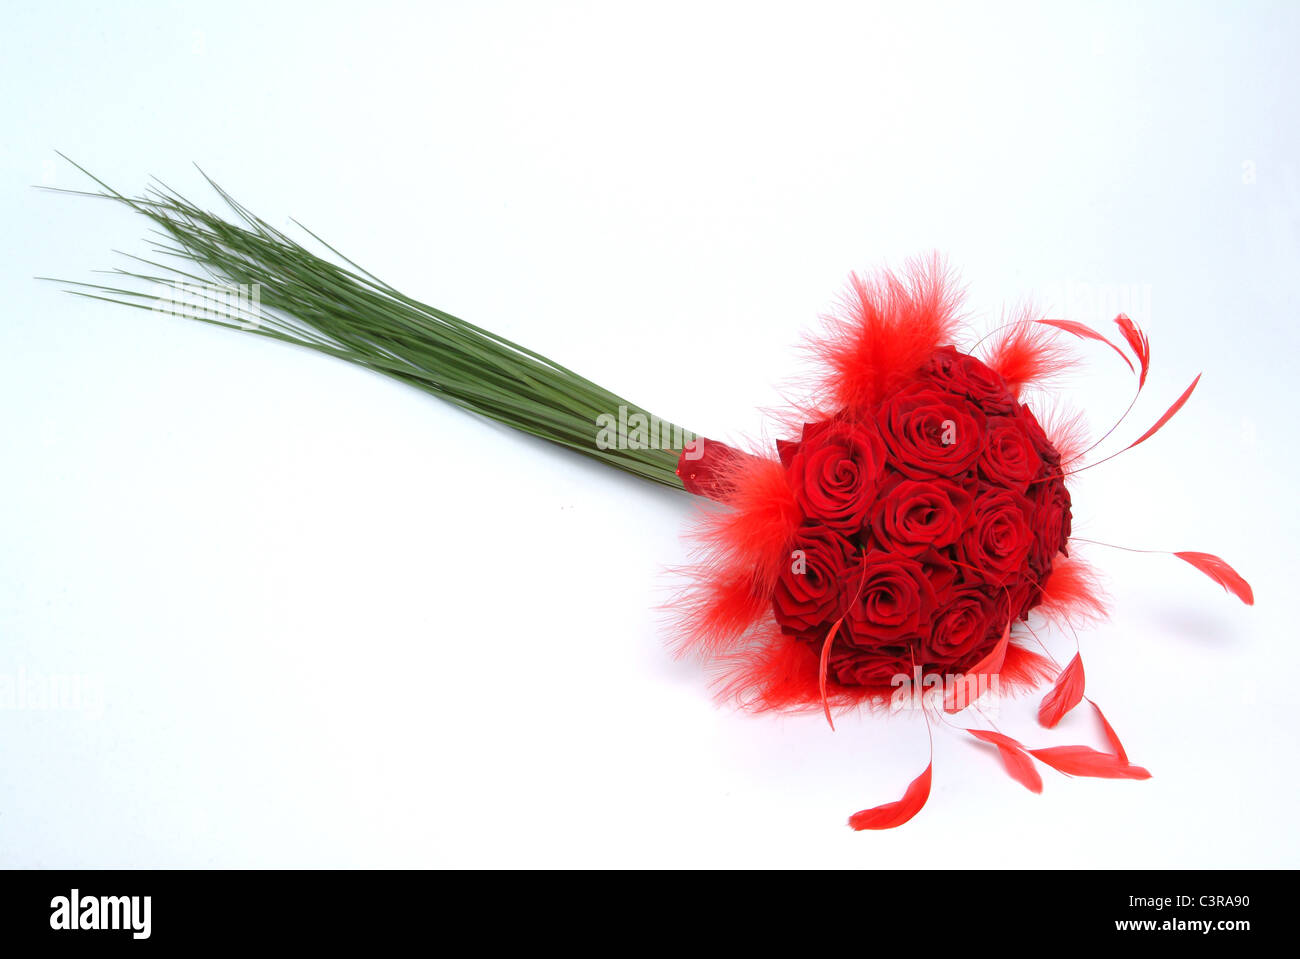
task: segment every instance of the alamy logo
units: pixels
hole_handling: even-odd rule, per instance
[[[170,316],[185,317],[229,325],[236,325],[245,330],[257,330],[261,324],[261,283],[242,284],[188,283],[175,280],[165,293],[156,298],[152,307],[154,311]]]
[[[702,446],[695,446],[695,434],[676,425],[662,421],[657,417],[638,411],[630,411],[626,405],[620,405],[617,416],[612,413],[601,413],[594,418],[597,431],[595,443],[597,448],[603,450],[684,450],[685,458],[689,460],[699,459],[703,454]]]
[[[81,896],[75,887],[69,896],[56,896],[51,901],[50,927],[55,930],[130,930],[134,939],[149,939],[151,930],[151,896]]]

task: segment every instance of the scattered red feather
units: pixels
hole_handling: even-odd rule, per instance
[[[1128,757],[1122,743],[1100,708],[1095,702],[1090,699],[1089,700],[1101,723],[1105,735],[1118,759],[1128,764]]]
[[[1083,746],[1060,746],[1041,749],[1028,750],[1030,754],[1044,763],[1068,775],[1088,777],[1145,780],[1152,775],[1144,768],[1130,764],[1116,755],[1105,753]]]
[[[1254,605],[1253,590],[1249,583],[1227,563],[1215,555],[1199,552],[1185,551],[1172,554],[1185,561],[1212,579],[1247,605]]]
[[[1011,777],[1034,793],[1042,793],[1042,780],[1026,748],[1016,740],[995,731],[967,729],[968,733],[980,740],[996,747],[1005,769]]]
[[[1042,701],[1038,714],[1039,723],[1045,727],[1052,728],[1056,726],[1062,717],[1077,705],[1083,697],[1085,682],[1085,676],[1080,655],[1076,653],[1074,657],[1060,673],[1052,688]]]
[[[1084,324],[1075,321],[1060,319],[1039,319],[1038,323],[1054,327],[1084,339],[1090,339],[1104,343],[1117,353],[1125,362],[1131,371],[1135,371],[1133,365],[1125,353],[1113,342],[1103,335]]]
[[[1149,371],[1150,357],[1149,341],[1146,335],[1126,314],[1120,313],[1114,321],[1120,328],[1128,344],[1132,348],[1140,363],[1139,390],[1143,387]]]
[[[1148,439],[1161,429],[1182,407],[1190,397],[1202,375],[1198,374],[1186,390],[1149,430],[1124,449],[1131,449]]]
[[[857,812],[850,817],[849,824],[855,830],[878,830],[894,828],[907,822],[917,814],[927,801],[931,790],[932,760],[923,771],[909,786],[900,800]]]

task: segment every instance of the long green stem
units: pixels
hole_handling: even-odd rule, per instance
[[[134,198],[120,194],[78,166],[103,192],[62,191],[119,201],[151,220],[163,241],[157,250],[168,262],[131,258],[156,272],[115,269],[124,281],[169,284],[185,283],[258,291],[258,297],[224,305],[220,311],[178,311],[203,322],[307,347],[399,380],[456,405],[658,483],[680,489],[682,485],[675,472],[678,454],[694,435],[664,421],[544,356],[403,294],[351,261],[303,227],[305,232],[343,262],[324,260],[247,210],[211,180],[207,180],[236,215],[238,223],[208,212],[163,185]],[[96,283],[72,283],[77,294],[144,309],[157,309],[158,292]]]

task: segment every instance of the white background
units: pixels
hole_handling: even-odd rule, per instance
[[[12,697],[0,714],[0,865],[829,866],[1296,866],[1296,611],[1295,282],[1300,224],[1295,3],[925,6],[914,4],[143,4],[8,2],[0,45],[0,678],[83,681],[77,707],[45,710]],[[129,193],[154,176],[211,203],[192,160],[277,226],[295,216],[403,290],[551,355],[661,415],[719,439],[757,434],[795,368],[792,347],[832,303],[847,274],[937,248],[965,275],[977,330],[1026,297],[1051,314],[1099,324],[1126,308],[1152,335],[1154,370],[1128,436],[1142,431],[1201,369],[1206,377],[1183,413],[1155,440],[1077,482],[1075,534],[1130,546],[1219,552],[1253,581],[1259,604],[1247,609],[1177,559],[1087,550],[1107,572],[1114,618],[1082,634],[1089,688],[1152,781],[1069,780],[1048,770],[1041,797],[1011,782],[992,753],[939,729],[931,803],[900,831],[853,834],[847,814],[895,798],[927,760],[924,724],[905,718],[756,718],[714,706],[702,668],[669,658],[662,615],[692,501],[481,421],[397,384],[304,351],[66,295],[36,275],[82,280],[147,248],[144,222],[108,204],[32,190],[87,185],[56,148]],[[1101,348],[1065,391],[1103,429],[1127,400],[1128,382]],[[1054,732],[1036,729],[1024,701],[1004,705],[1000,725],[1036,745],[1102,742],[1083,710]]]

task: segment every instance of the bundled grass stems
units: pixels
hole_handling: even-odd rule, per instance
[[[205,210],[160,183],[135,198],[122,195],[73,162],[100,187],[100,191],[55,191],[118,201],[151,220],[161,241],[154,251],[170,263],[129,256],[142,270],[113,269],[123,281],[163,284],[190,283],[259,290],[259,302],[241,301],[219,315],[184,314],[203,322],[313,349],[389,376],[466,409],[661,484],[682,489],[675,470],[681,447],[693,434],[652,417],[648,412],[547,358],[441,310],[410,298],[354,263],[309,230],[293,222],[342,262],[320,258],[243,207],[204,173],[206,180],[236,215],[237,223]],[[154,311],[158,290],[66,281],[78,295]],[[626,427],[639,415],[659,425],[653,447],[647,449]],[[617,443],[598,443],[600,417],[615,418]]]

